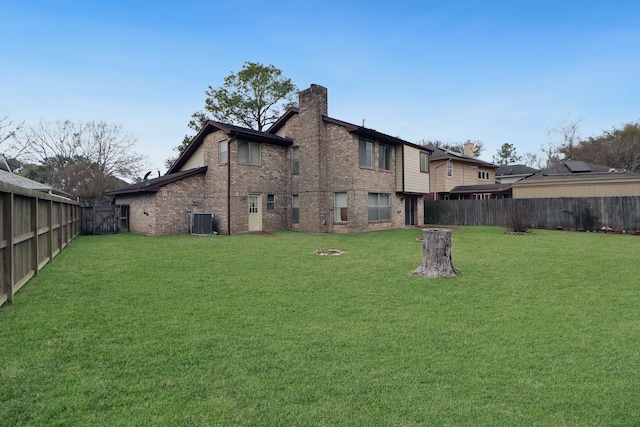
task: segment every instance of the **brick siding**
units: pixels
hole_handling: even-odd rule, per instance
[[[207,170],[206,174],[194,176],[165,186],[155,195],[118,197],[117,203],[131,205],[131,230],[152,234],[176,234],[189,232],[189,210],[214,213],[218,219],[221,233],[236,234],[249,231],[248,199],[251,194],[261,195],[262,231],[292,229],[307,232],[359,232],[403,227],[405,222],[404,196],[396,193],[396,167],[388,171],[378,169],[379,144],[374,141],[374,168],[360,168],[359,163],[359,138],[342,126],[322,120],[327,114],[327,89],[313,84],[308,90],[301,91],[299,113],[291,116],[278,133],[295,141],[292,147],[261,143],[261,161],[259,166],[238,163],[238,140],[227,136],[221,131],[213,132],[205,137],[200,148]],[[389,193],[391,206],[391,220],[368,221],[368,201],[369,193]],[[348,222],[334,223],[334,196],[336,192],[347,192]],[[298,195],[300,204],[299,224],[292,224],[291,195]],[[219,165],[219,142],[228,141],[228,163]],[[291,172],[293,147],[299,147],[300,169],[298,175]],[[422,225],[423,211],[422,197],[418,197],[416,220],[418,225]],[[275,207],[274,211],[267,211],[267,195],[275,195]],[[391,165],[395,164],[397,150],[390,150]],[[196,205],[188,204],[195,199]],[[231,192],[227,186],[231,181]]]

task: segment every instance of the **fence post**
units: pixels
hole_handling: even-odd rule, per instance
[[[4,227],[3,231],[5,239],[6,245],[4,249],[3,266],[3,283],[4,291],[7,296],[7,302],[12,302],[13,296],[14,273],[13,262],[13,251],[14,247],[13,242],[13,228],[12,217],[14,201],[14,194],[11,192],[6,192],[4,196],[3,223]]]
[[[39,246],[40,248],[40,240],[38,237],[38,210],[40,206],[40,199],[34,197],[31,201],[31,229],[33,233],[33,239],[31,242],[31,267],[36,275],[38,274],[39,268],[38,268],[40,253]]]
[[[48,240],[49,238],[49,252],[48,254],[50,262],[53,258],[54,246],[54,239],[53,216],[53,201],[49,199],[48,205],[47,220],[47,224],[49,231]]]

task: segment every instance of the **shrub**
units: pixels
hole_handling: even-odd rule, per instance
[[[536,218],[535,217],[534,210],[523,200],[510,200],[505,211],[505,225],[508,232],[521,233],[528,232],[535,222]]]

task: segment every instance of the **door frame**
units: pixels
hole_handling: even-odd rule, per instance
[[[418,223],[416,222],[417,216],[417,208],[418,200],[417,196],[405,195],[405,226],[414,226]]]
[[[262,231],[262,195],[257,193],[253,194],[249,194],[248,199],[247,207],[248,215],[248,231]]]

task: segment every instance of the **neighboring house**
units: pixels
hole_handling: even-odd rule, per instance
[[[512,184],[513,198],[549,198],[572,197],[603,197],[626,196],[640,196],[640,174],[629,172],[625,170],[618,170],[605,166],[592,164],[580,161],[565,161],[552,168],[544,170],[529,177]]]
[[[540,171],[539,170],[525,165],[518,164],[516,165],[501,165],[495,172],[495,177],[496,183],[503,184],[510,184],[516,182],[520,180],[528,177]]]
[[[510,197],[509,185],[495,182],[495,172],[498,166],[481,160],[474,157],[474,145],[468,141],[464,146],[464,154],[432,146],[426,146],[433,151],[430,157],[430,200],[448,200],[505,198]]]
[[[72,195],[56,189],[47,184],[44,184],[27,178],[12,172],[4,156],[0,154],[0,181],[26,189],[31,190],[38,191],[59,197],[66,199],[72,199]]]
[[[212,214],[217,218],[221,233],[232,234],[287,229],[309,232],[357,232],[423,225],[423,198],[429,191],[429,155],[432,150],[370,129],[328,117],[327,89],[317,84],[299,93],[299,108],[290,109],[266,133],[209,120],[164,176],[107,193],[115,198],[114,203],[130,205],[130,231],[152,234],[173,234],[193,231],[194,214]]]

